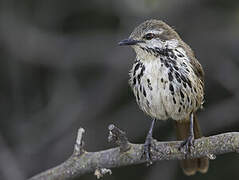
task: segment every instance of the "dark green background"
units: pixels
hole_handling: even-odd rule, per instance
[[[58,164],[67,159],[72,153],[77,130],[80,126],[86,129],[85,142],[87,151],[98,151],[115,146],[107,143],[108,125],[112,123],[125,130],[130,141],[137,143],[143,143],[150,124],[149,118],[140,111],[136,104],[132,93],[128,85],[128,72],[133,62],[135,55],[131,49],[118,47],[116,42],[127,37],[135,26],[147,19],[153,18],[162,19],[172,26],[193,49],[198,59],[203,66],[206,74],[206,99],[204,108],[199,114],[199,120],[205,136],[232,131],[238,131],[239,123],[239,1],[211,0],[99,0],[0,0],[0,7],[0,172],[0,180],[22,180]],[[239,163],[239,154],[232,153],[219,156],[210,163],[209,172],[205,175],[198,174],[193,177],[185,177],[182,172],[177,161],[166,161],[158,162],[149,168],[144,165],[130,166],[112,170],[113,174],[103,178],[112,180],[131,179],[143,180],[197,179],[239,179],[238,167]],[[174,140],[175,136],[171,121],[163,122],[159,121],[156,126],[153,136],[159,140]],[[92,174],[81,177],[81,179],[97,179]]]

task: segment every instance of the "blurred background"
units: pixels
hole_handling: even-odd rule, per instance
[[[185,0],[120,0],[90,0],[86,1],[74,0],[0,0],[0,129],[0,180],[23,180],[47,169],[57,165],[67,159],[72,153],[78,127],[86,128],[85,141],[87,151],[98,151],[116,146],[107,142],[108,132],[107,128],[112,122],[126,132],[130,141],[136,143],[143,143],[150,124],[149,117],[139,110],[128,84],[128,72],[133,62],[135,56],[132,49],[117,46],[118,41],[127,37],[135,26],[147,19],[154,18],[163,20],[173,27],[192,48],[204,68],[206,75],[206,100],[204,108],[199,114],[199,119],[203,133],[207,136],[232,131],[238,131],[239,127],[239,25],[239,1],[234,0],[199,0],[195,1]],[[145,164],[114,169],[112,175],[103,177],[107,180],[134,179],[142,180],[171,179],[190,179],[182,174],[178,161],[163,161],[156,163],[148,169]],[[206,175],[196,174],[193,179],[239,179],[239,174],[238,170],[239,154],[233,153],[219,156],[211,162],[209,171]],[[176,139],[171,121],[163,122],[159,121],[156,125],[153,137],[163,141]],[[97,179],[93,174],[85,175],[80,179],[91,180]]]

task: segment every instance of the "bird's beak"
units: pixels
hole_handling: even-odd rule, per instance
[[[121,46],[135,45],[138,43],[142,43],[144,41],[136,40],[129,38],[130,39],[125,39],[119,42],[118,45]]]

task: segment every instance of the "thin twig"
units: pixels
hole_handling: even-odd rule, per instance
[[[120,147],[120,151],[123,152],[127,152],[125,151],[129,150],[130,146],[129,142],[126,136],[126,133],[118,128],[112,124],[110,126],[109,124],[108,130],[109,128],[109,132],[108,141],[110,142],[114,142]]]
[[[83,135],[85,131],[83,128],[79,128],[78,131],[77,137],[74,149],[74,153],[72,154],[78,155],[82,154],[84,151],[83,146],[84,148]]]
[[[110,176],[112,173],[112,171],[110,169],[102,168],[99,169],[97,168],[94,173],[94,174],[97,178],[98,179],[102,178],[104,175],[108,173]]]

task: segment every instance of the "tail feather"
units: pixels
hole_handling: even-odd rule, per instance
[[[191,159],[180,160],[180,164],[182,168],[184,173],[189,176],[189,175],[193,175],[198,171],[202,173],[206,173],[208,169],[209,165],[209,161],[208,158],[204,157],[203,158]],[[185,140],[189,135],[190,122],[189,119],[184,119],[186,120],[176,121],[175,120],[175,125],[177,137],[178,140]],[[195,113],[194,116],[194,135],[195,139],[202,137],[202,136],[199,124]]]

